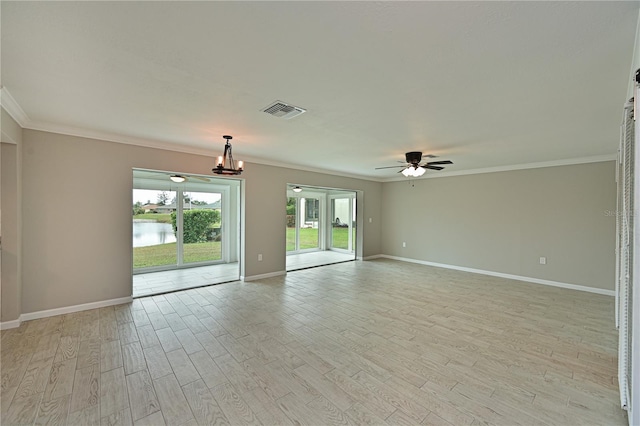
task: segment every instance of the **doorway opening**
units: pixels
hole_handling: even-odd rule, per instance
[[[356,192],[346,190],[295,185],[288,185],[287,190],[286,265],[286,270],[290,271],[335,263],[356,260],[356,233],[357,227],[356,198]]]
[[[133,169],[132,209],[133,297],[145,296],[218,283],[238,280],[240,275],[239,262],[240,234],[240,180],[218,178],[207,176],[181,174],[185,181],[177,182],[171,180],[172,172]]]

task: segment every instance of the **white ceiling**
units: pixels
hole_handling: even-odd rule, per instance
[[[474,169],[557,161],[614,154],[617,149],[621,112],[629,81],[640,2],[19,2],[1,1],[2,84],[25,113],[22,126],[219,156],[223,148],[222,134],[233,134],[234,158],[270,163],[281,163],[379,179],[396,178],[395,170],[373,170],[403,159],[404,152],[418,150],[455,162],[445,170],[456,172]],[[293,120],[280,120],[259,110],[278,99],[309,110]]]

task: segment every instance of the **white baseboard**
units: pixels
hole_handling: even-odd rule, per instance
[[[16,319],[16,320],[7,321],[3,322],[0,322],[0,330],[3,330],[15,328],[19,327],[21,325],[21,321],[20,319]]]
[[[370,258],[383,258],[414,263],[443,268],[492,276],[521,281],[575,290],[593,293],[610,296],[615,296],[615,290],[610,290],[602,289],[585,286],[554,281],[503,273],[478,269],[459,266],[432,262],[408,258],[386,255],[377,255]]]
[[[64,307],[47,310],[33,312],[20,315],[19,319],[17,320],[0,323],[0,329],[5,329],[19,327],[22,322],[37,319],[49,317],[71,313],[122,304],[131,303],[133,299],[131,296],[128,297],[113,299],[83,304]]]
[[[278,271],[270,273],[269,273],[250,276],[244,277],[240,277],[242,281],[254,281],[256,280],[269,278],[279,276],[286,275],[287,271]]]
[[[378,254],[376,255],[375,255],[364,257],[362,259],[363,261],[367,261],[376,259],[384,257],[384,255]]]

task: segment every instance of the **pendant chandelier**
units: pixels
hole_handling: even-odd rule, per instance
[[[232,155],[232,146],[230,142],[233,136],[227,135],[222,136],[226,141],[223,156],[218,156],[217,160],[217,164],[212,170],[213,173],[221,175],[240,175],[243,170],[243,161],[238,161],[237,168]]]

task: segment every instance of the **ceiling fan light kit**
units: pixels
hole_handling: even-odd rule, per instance
[[[176,183],[181,183],[185,181],[187,179],[183,176],[179,175],[171,175],[170,178],[170,180]]]
[[[223,155],[218,157],[216,165],[212,170],[213,173],[221,175],[240,175],[243,170],[243,161],[238,161],[237,168],[234,161],[232,153],[232,147],[230,141],[233,137],[229,135],[224,135],[223,137],[226,141]]]
[[[419,177],[423,175],[426,171],[424,168],[411,165],[401,171],[402,174],[406,177]]]

